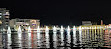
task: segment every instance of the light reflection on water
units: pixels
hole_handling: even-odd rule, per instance
[[[28,32],[28,39],[27,39],[29,43],[28,44],[28,48],[31,48],[31,32]]]
[[[46,48],[50,48],[49,43],[50,45],[49,40],[49,32],[46,32],[45,39],[46,37]]]
[[[55,45],[53,45],[55,49],[57,46],[57,40],[58,42],[57,38],[57,34],[56,36],[57,32],[53,32],[53,44]]]
[[[101,29],[95,29],[97,30],[93,29],[94,30],[87,29],[87,30],[71,31],[70,32],[66,31],[60,32],[61,31],[52,32],[54,31],[44,32],[37,32],[33,31],[29,32],[28,31],[24,31],[21,33],[16,32],[12,32],[12,34],[6,34],[6,32],[2,33],[4,32],[1,32],[0,37],[0,48],[10,48],[8,49],[13,48],[19,48],[17,49],[26,48],[56,48],[60,49],[59,48],[63,49],[66,48],[70,49],[76,47],[81,47],[79,48],[84,47],[82,48],[86,47],[90,48],[101,47],[106,47],[111,48],[111,38],[110,40],[111,34],[111,30],[108,31],[108,29],[104,31]]]
[[[61,46],[65,45],[64,44],[64,35],[63,37],[64,33],[65,32],[61,32]]]

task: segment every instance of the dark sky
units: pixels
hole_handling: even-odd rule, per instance
[[[81,25],[81,21],[85,20],[89,20],[93,22],[97,22],[99,25],[100,23],[101,18],[103,20],[105,24],[107,24],[111,23],[111,1],[60,1],[52,0],[54,1],[43,0],[45,1],[41,0],[20,0],[22,1],[18,0],[3,0],[3,1],[1,0],[0,3],[0,7],[3,8],[8,8],[6,9],[10,10],[10,18],[29,18],[40,19],[41,24],[46,24],[46,25],[50,24],[57,25],[71,25],[69,24],[77,25]]]

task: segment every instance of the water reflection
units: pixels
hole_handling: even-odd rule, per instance
[[[41,37],[40,32],[37,32],[37,47],[40,48],[41,46],[41,39],[42,41]],[[33,39],[33,38],[32,37],[32,39]]]
[[[58,32],[53,32],[53,43],[54,43],[53,47],[56,48],[57,46],[57,37],[56,33]]]
[[[64,32],[61,32],[61,38],[60,36],[61,40],[61,46],[65,45],[64,44]]]
[[[9,49],[11,49],[10,45],[12,44],[11,37],[11,31],[10,27],[8,27],[7,34],[8,41],[8,45],[7,45]]]
[[[34,48],[40,48],[40,45],[38,45],[42,43],[41,42],[40,39],[41,41],[40,37],[41,39],[40,35],[41,37],[40,32],[34,31],[32,31],[31,34],[31,47]]]
[[[30,31],[30,27],[29,30],[29,31],[24,30],[23,32],[20,28],[19,26],[19,30],[16,32],[11,32],[11,31],[9,28],[7,32],[1,32],[0,37],[0,42],[1,40],[0,44],[0,48],[6,48],[10,49],[15,48],[21,49],[22,48],[54,48],[63,49],[65,48],[70,49],[76,47],[84,48],[86,47],[90,48],[101,47],[106,47],[111,48],[111,41],[110,36],[111,38],[110,34],[111,36],[111,30],[109,29],[104,30],[102,29],[88,29],[92,27],[90,27],[85,29],[86,28],[81,28],[81,26],[79,31],[78,29],[78,32],[74,26],[75,29],[71,30],[72,29],[64,30],[65,31],[62,30],[63,28],[61,30],[57,31],[55,27],[55,31],[50,30],[50,32],[47,28],[47,31],[43,32],[37,31]]]
[[[18,42],[19,46],[18,47],[22,48],[22,32],[21,27],[20,25],[17,32],[18,38]]]
[[[71,39],[70,34],[70,32],[67,32],[67,46],[70,46]]]
[[[2,39],[3,41],[2,36],[3,38],[1,31],[0,33],[0,49],[2,49],[3,45]]]
[[[74,25],[73,30],[73,39],[74,47],[77,47],[74,45],[78,44],[75,42],[77,41],[76,38],[76,29]]]
[[[49,43],[50,45],[49,40],[49,32],[46,32],[45,39],[46,37],[46,48],[50,48]]]
[[[28,38],[27,36],[28,40],[28,48],[31,48],[31,32],[32,31],[28,32]]]

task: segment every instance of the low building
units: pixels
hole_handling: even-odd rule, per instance
[[[82,21],[82,25],[92,25],[91,21]]]
[[[40,26],[40,22],[39,21],[41,20],[35,19],[21,19],[17,18],[15,19],[11,19],[10,22],[10,27],[13,28],[15,27],[13,26],[21,26],[26,27],[31,26],[29,27],[36,28],[38,26]]]

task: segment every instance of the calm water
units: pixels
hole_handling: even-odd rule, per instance
[[[101,30],[86,30],[78,31],[74,31],[66,32],[68,31],[62,32],[59,31],[55,32],[51,31],[47,32],[41,32],[41,33],[33,31],[30,33],[26,32],[28,31],[23,31],[22,33],[12,32],[12,34],[6,34],[6,32],[1,32],[0,37],[0,49],[4,48],[8,48],[10,49],[14,48],[18,49],[25,48],[51,48],[64,49],[79,48],[83,49],[86,48],[93,48],[91,49],[96,48],[110,48],[111,46],[111,40],[110,36],[111,38],[110,33],[111,31],[105,30],[106,31],[99,29]]]

